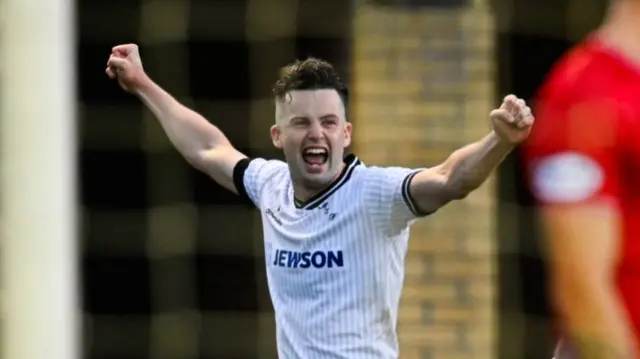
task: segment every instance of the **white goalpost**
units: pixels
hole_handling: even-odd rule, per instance
[[[80,323],[77,289],[76,196],[75,80],[74,25],[74,2],[70,0],[0,0],[0,271],[0,359],[79,359],[80,344],[78,338]]]

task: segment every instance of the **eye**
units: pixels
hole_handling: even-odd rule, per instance
[[[337,119],[333,118],[326,118],[328,119],[323,119],[323,125],[327,127],[331,127],[336,126],[338,122]]]
[[[297,127],[302,127],[307,126],[309,122],[308,119],[304,118],[295,118],[291,121],[291,125]]]

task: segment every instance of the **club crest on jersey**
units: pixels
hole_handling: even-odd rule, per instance
[[[332,212],[331,211],[328,206],[328,203],[326,202],[319,207],[317,208],[320,210],[327,216],[330,221],[334,219],[335,218],[337,214]]]
[[[327,251],[302,252],[298,252],[281,249],[276,249],[271,262],[273,266],[291,268],[339,268],[344,266],[343,252],[340,250],[335,251],[331,250]]]

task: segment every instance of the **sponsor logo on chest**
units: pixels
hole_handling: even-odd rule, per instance
[[[344,266],[343,250],[312,251],[308,252],[299,252],[282,249],[276,249],[273,253],[271,260],[271,264],[276,267],[297,268],[304,268],[302,269],[313,268],[319,269],[322,268],[340,268]]]

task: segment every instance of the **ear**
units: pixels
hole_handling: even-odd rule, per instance
[[[281,130],[277,124],[275,124],[271,126],[270,131],[271,136],[274,146],[278,149],[282,149],[281,134]]]
[[[345,148],[349,146],[351,144],[352,132],[352,125],[350,122],[346,122],[344,126],[344,131],[343,129],[344,135],[344,146]]]

